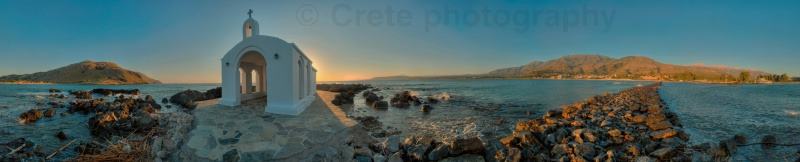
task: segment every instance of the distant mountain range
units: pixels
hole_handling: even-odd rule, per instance
[[[690,66],[665,64],[643,56],[630,56],[617,59],[600,55],[568,55],[553,60],[545,61],[533,61],[527,64],[521,66],[499,69],[483,74],[458,75],[444,76],[421,76],[417,77],[403,76],[378,77],[372,79],[379,80],[416,79],[457,79],[480,78],[540,78],[563,79],[626,79],[649,80],[680,81],[732,82],[739,80],[745,77],[749,80],[756,80],[760,76],[773,75],[762,71],[717,66],[713,67],[709,66]],[[743,76],[740,76],[743,72],[748,73]]]
[[[85,61],[73,64],[45,72],[39,72],[31,74],[15,75],[9,75],[0,77],[0,82],[29,83],[67,83],[90,84],[145,84],[160,83],[160,81],[151,78],[141,73],[133,71],[123,68],[116,64],[111,62],[104,62]]]

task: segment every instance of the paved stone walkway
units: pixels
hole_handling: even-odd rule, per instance
[[[218,105],[216,100],[203,102],[193,113],[196,127],[188,134],[188,141],[182,147],[183,152],[180,158],[185,160],[202,161],[260,161],[312,161],[327,160],[342,161],[351,159],[339,151],[346,146],[344,142],[350,132],[348,130],[357,123],[348,118],[341,108],[329,103],[335,94],[319,90],[317,98],[301,115],[293,116],[264,113],[265,100],[247,102],[241,106],[229,107]]]

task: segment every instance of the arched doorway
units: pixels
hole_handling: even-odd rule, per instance
[[[240,89],[240,95],[241,101],[245,101],[262,98],[266,96],[266,76],[267,66],[266,61],[262,54],[258,52],[254,51],[249,51],[242,55],[239,62],[240,75],[239,80],[241,88]]]

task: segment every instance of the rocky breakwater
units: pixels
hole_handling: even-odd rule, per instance
[[[592,97],[583,102],[565,106],[558,110],[547,111],[541,118],[518,122],[512,134],[500,139],[500,146],[496,146],[494,157],[497,161],[691,161],[691,154],[687,147],[688,135],[682,131],[681,125],[676,115],[668,110],[658,94],[659,83],[646,86],[633,88],[614,94],[609,94]]]
[[[371,88],[371,86],[367,84],[317,84],[317,90],[327,91],[334,92],[338,93],[331,102],[333,104],[338,106],[346,104],[353,104],[355,95],[360,92]]]

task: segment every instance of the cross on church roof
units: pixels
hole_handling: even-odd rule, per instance
[[[252,17],[253,10],[251,9],[249,9],[248,13],[247,13],[249,18],[253,18]]]

